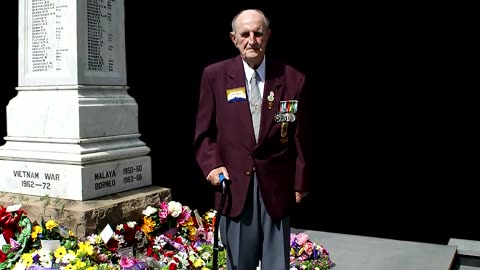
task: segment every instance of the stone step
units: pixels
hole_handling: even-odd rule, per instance
[[[22,204],[22,209],[26,211],[29,218],[32,222],[41,222],[42,216],[45,221],[52,219],[73,231],[77,237],[85,236],[94,233],[99,233],[108,223],[113,227],[126,221],[137,221],[141,220],[143,216],[142,212],[147,206],[158,205],[163,201],[170,201],[171,197],[171,190],[167,188],[152,185],[101,197],[85,201],[80,201],[47,197],[42,197],[30,195],[23,195],[0,192],[0,205],[8,206],[14,204]]]

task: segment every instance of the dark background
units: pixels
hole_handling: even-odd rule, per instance
[[[470,65],[477,65],[465,51],[471,17],[463,14],[469,7],[456,7],[439,4],[339,4],[296,1],[285,3],[277,1],[212,1],[188,3],[180,1],[168,4],[126,0],[126,49],[129,92],[138,102],[141,139],[151,148],[153,181],[157,185],[172,188],[172,198],[199,210],[206,210],[213,205],[213,194],[196,166],[191,148],[197,94],[202,68],[213,62],[236,55],[237,51],[229,39],[230,23],[234,15],[242,8],[261,8],[271,20],[272,35],[267,54],[281,59],[306,73],[313,104],[314,148],[316,161],[315,190],[299,207],[292,219],[293,226],[316,230],[446,244],[451,237],[480,240],[477,208],[479,197],[475,187],[478,180],[478,143],[474,132],[478,121],[478,111],[473,93],[478,90],[478,82],[473,85],[467,82],[474,75]],[[17,77],[17,1],[5,1],[2,5],[5,16],[0,17],[2,28],[2,91],[0,101],[0,120],[6,120],[5,109],[10,99],[16,95]],[[0,137],[6,135],[6,124],[0,124]]]

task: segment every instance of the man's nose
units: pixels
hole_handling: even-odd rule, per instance
[[[249,44],[255,44],[256,42],[255,35],[252,31],[249,36]]]

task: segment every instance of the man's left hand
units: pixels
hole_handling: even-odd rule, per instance
[[[297,204],[298,203],[300,203],[304,197],[309,193],[305,192],[300,192],[296,191],[295,194]]]

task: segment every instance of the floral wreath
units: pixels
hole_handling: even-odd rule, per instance
[[[26,213],[22,208],[22,204],[17,204],[6,207],[0,206],[0,234],[4,239],[6,243],[1,247],[0,254],[0,270],[9,269],[13,268],[16,262],[21,256],[26,246],[31,234],[32,224],[28,218]]]

